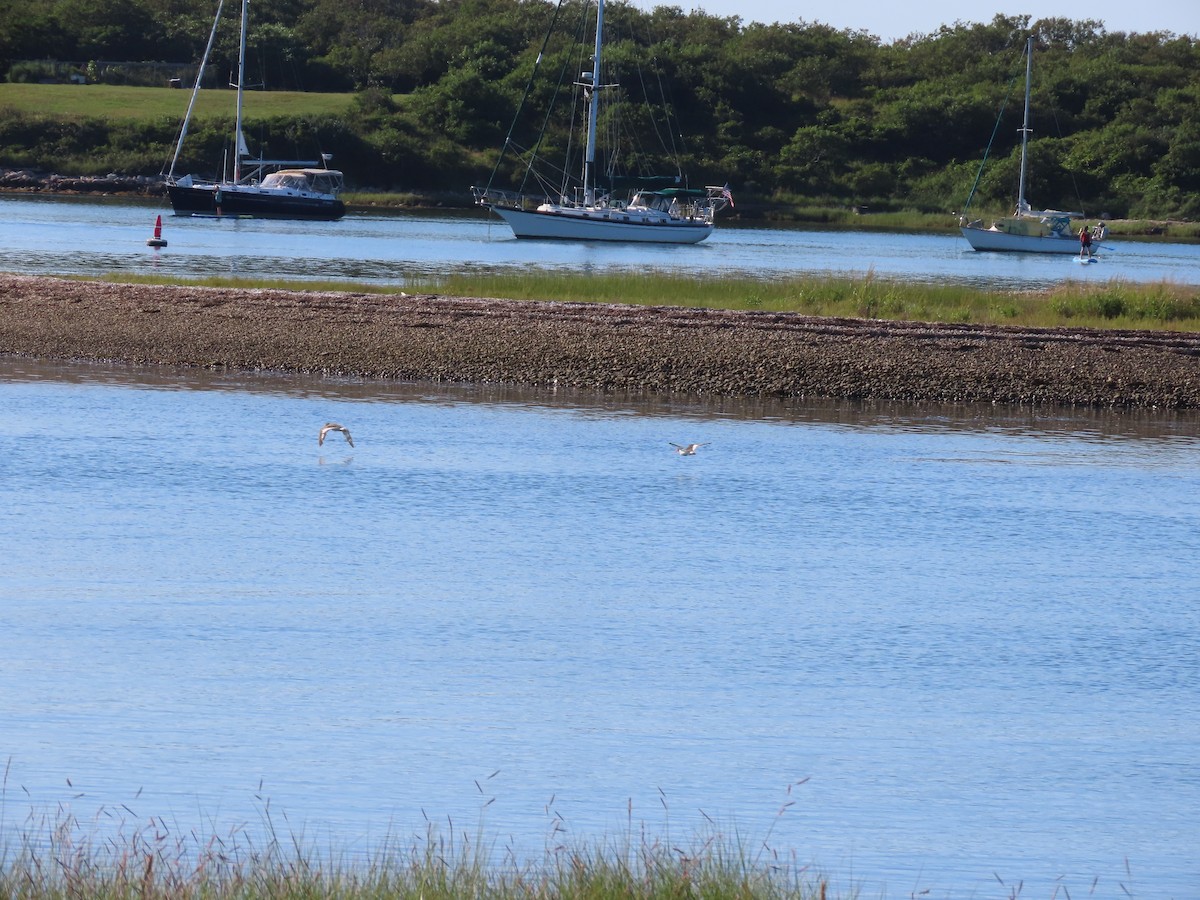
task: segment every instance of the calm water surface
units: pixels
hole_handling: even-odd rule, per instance
[[[560,840],[620,842],[631,828],[681,844],[713,830],[812,866],[865,896],[1006,897],[1022,882],[1021,897],[1200,897],[1200,601],[1200,420],[1194,415],[1066,415],[986,408],[716,403],[79,367],[50,368],[0,358],[0,629],[0,753],[9,760],[2,820],[8,830],[65,808],[100,830],[161,815],[179,831],[219,832],[264,821],[347,852],[368,852],[389,837],[461,830],[535,859]],[[315,440],[326,420],[347,424],[356,444]],[[694,458],[676,457],[667,442],[709,441]]]
[[[834,275],[894,277],[912,281],[1026,289],[1041,288],[1069,281],[1170,281],[1200,285],[1200,245],[1112,240],[1099,265],[1081,266],[1071,257],[976,252],[961,236],[893,234],[739,226],[726,222],[704,243],[692,246],[608,245],[514,239],[505,225],[481,212],[354,215],[336,223],[201,219],[164,215],[164,233],[169,247],[155,250],[144,245],[164,204],[132,203],[125,200],[32,198],[0,195],[0,271],[52,274],[157,273],[183,277],[224,276],[302,279],[345,279],[360,282],[403,284],[407,279],[435,277],[451,271],[488,272],[536,269],[577,272],[625,270],[634,273],[652,270],[709,278],[721,275],[743,275],[758,278]]]

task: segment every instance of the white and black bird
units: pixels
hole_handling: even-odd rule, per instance
[[[685,445],[677,444],[673,442],[668,442],[680,456],[695,455],[697,450],[701,447],[706,446],[708,442],[700,443],[693,443]]]
[[[334,431],[342,433],[350,447],[354,446],[352,438],[348,429],[337,423],[330,422],[325,424],[321,429],[318,438],[318,445],[322,445],[328,433]]]

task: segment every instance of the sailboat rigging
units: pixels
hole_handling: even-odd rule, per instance
[[[225,216],[328,220],[340,219],[345,213],[344,203],[339,197],[344,183],[343,172],[328,168],[329,155],[323,153],[320,161],[298,160],[274,160],[252,156],[246,143],[243,128],[243,104],[246,47],[249,16],[249,0],[241,0],[241,25],[236,92],[236,103],[232,178],[208,179],[192,175],[176,177],[175,171],[219,23],[224,0],[219,0],[215,18],[166,178],[167,192],[175,215]]]
[[[716,213],[733,202],[728,186],[708,186],[703,189],[688,188],[681,175],[638,179],[618,177],[602,163],[598,134],[602,97],[619,94],[619,85],[605,83],[603,67],[605,0],[595,0],[594,43],[589,70],[581,72],[574,86],[583,96],[585,129],[582,169],[577,177],[571,175],[565,162],[558,172],[562,179],[555,183],[533,171],[537,158],[529,159],[526,177],[541,181],[542,190],[535,194],[492,187],[471,187],[476,204],[497,214],[508,224],[517,238],[548,238],[593,241],[624,241],[684,244],[701,242],[714,231]],[[500,159],[511,144],[511,130]],[[536,69],[544,57],[539,52]],[[501,166],[498,161],[492,180]]]
[[[1080,253],[1080,235],[1073,230],[1072,221],[1083,218],[1084,213],[1055,210],[1033,210],[1026,198],[1028,142],[1032,130],[1030,125],[1033,37],[1027,39],[1025,54],[1026,62],[1024,115],[1021,130],[1021,149],[1019,183],[1016,209],[1012,216],[995,219],[990,227],[984,227],[981,220],[970,221],[965,211],[971,205],[969,196],[960,219],[961,232],[975,250],[1053,253]],[[1090,234],[1093,245],[1103,240],[1106,229],[1101,221]]]

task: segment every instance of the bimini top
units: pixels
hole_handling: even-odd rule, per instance
[[[264,188],[289,189],[300,191],[310,191],[326,194],[336,195],[343,189],[343,174],[338,170],[319,168],[306,168],[302,169],[286,169],[266,174],[260,186]]]

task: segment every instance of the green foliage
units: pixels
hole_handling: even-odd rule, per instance
[[[1200,293],[1196,289],[1166,284],[1132,286],[1121,282],[1112,282],[1098,289],[1086,292],[1064,292],[1053,301],[1053,309],[1065,320],[1102,320],[1121,327],[1167,326],[1183,322],[1193,323],[1200,319]]]
[[[629,121],[645,134],[659,127],[698,180],[729,182],[744,209],[780,201],[929,212],[961,209],[986,159],[971,202],[975,210],[1006,210],[1015,200],[1025,38],[1036,37],[1028,195],[1033,203],[1119,217],[1200,218],[1200,40],[1185,35],[1108,33],[1097,21],[998,15],[986,23],[957,23],[886,45],[866,31],[838,30],[817,22],[756,23],[663,5],[646,11],[625,0],[609,0],[608,54],[629,97],[668,101],[676,114],[667,127]],[[324,135],[315,124],[270,127],[273,145],[317,140],[299,155],[332,150],[353,187],[357,179],[401,190],[477,182],[492,168],[557,5],[547,0],[279,0],[253,8],[246,82],[278,90],[318,91],[271,115],[330,117],[339,123]],[[11,82],[69,81],[163,85],[167,76],[191,79],[209,33],[211,12],[190,0],[0,0],[0,69]],[[89,139],[93,158],[133,166],[159,151],[160,135],[81,125],[88,111],[107,124],[121,112],[91,110],[92,98],[75,95],[76,114],[55,113],[76,123],[70,140],[48,127],[33,135],[21,109],[8,110],[2,91],[0,87],[0,165],[33,165],[56,170],[85,163]],[[237,66],[236,4],[228,4],[208,71],[222,85]],[[579,64],[554,43],[548,45],[541,70],[576,78]],[[213,166],[224,144],[210,118],[196,152]],[[543,108],[555,86],[538,84],[528,96],[529,108]],[[582,0],[568,0],[559,14],[562,20],[584,20]],[[566,147],[562,126],[553,123],[544,149]],[[355,94],[334,113],[321,100],[333,92]],[[133,143],[140,135],[154,147],[141,153]],[[349,160],[370,168],[357,173]]]

